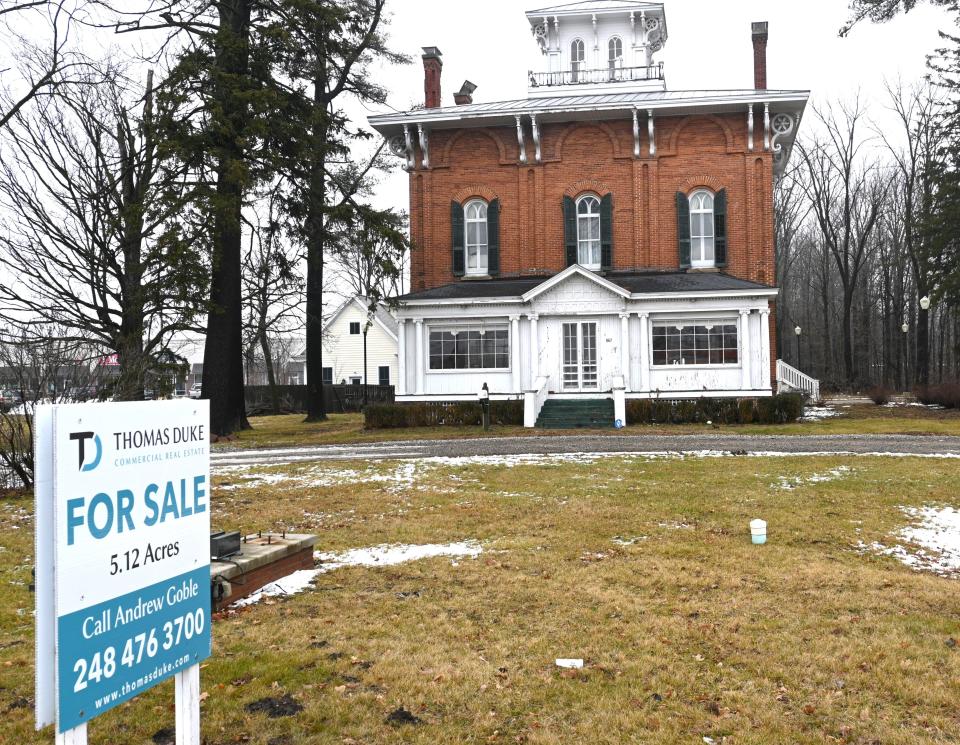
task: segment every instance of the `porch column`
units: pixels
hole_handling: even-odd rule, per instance
[[[424,395],[424,351],[423,328],[423,319],[415,319],[414,321],[416,328],[415,333],[416,343],[415,347],[416,351],[416,395]]]
[[[623,377],[626,392],[630,392],[632,389],[629,341],[630,343],[629,326],[630,313],[625,312],[620,314],[621,324],[621,373]]]
[[[521,351],[519,328],[520,315],[514,315],[510,317],[511,325],[511,361],[513,384],[513,393],[522,393],[521,363],[520,365]]]
[[[762,353],[761,356],[761,387],[765,389],[769,387],[772,389],[771,372],[771,361],[770,330],[769,321],[770,313],[769,308],[760,311],[761,326],[760,331],[761,338],[760,339]]]
[[[538,327],[538,315],[532,314],[528,316],[530,324],[530,367],[531,381],[530,388],[534,387],[537,379],[540,375],[539,368],[539,350]]]
[[[641,375],[640,390],[646,392],[650,390],[650,356],[649,333],[649,315],[642,312],[639,316],[641,326],[640,331],[640,349],[639,358]]]
[[[406,395],[406,319],[398,319],[398,378],[396,391],[399,396]]]
[[[751,350],[750,335],[750,310],[740,310],[740,317],[741,356],[742,376],[741,388],[745,390],[752,390]]]

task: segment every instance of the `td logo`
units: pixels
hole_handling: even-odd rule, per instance
[[[78,469],[83,472],[87,472],[92,471],[98,467],[100,463],[102,455],[102,442],[98,435],[92,432],[83,432],[79,433],[71,433],[68,439],[78,441]],[[95,454],[91,462],[85,464],[86,458],[86,452],[85,445],[86,441],[91,439],[93,440],[95,448]]]

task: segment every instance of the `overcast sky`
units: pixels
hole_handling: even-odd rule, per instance
[[[861,24],[847,39],[840,39],[837,32],[849,15],[844,0],[807,0],[803,2],[756,0],[721,2],[714,0],[664,0],[670,39],[656,59],[665,63],[667,85],[670,90],[744,88],[753,87],[751,22],[767,20],[770,24],[768,54],[768,87],[811,90],[814,105],[829,100],[854,98],[858,92],[882,127],[885,114],[884,80],[918,81],[926,74],[926,56],[939,46],[938,29],[952,30],[947,12],[924,5],[886,25]],[[412,65],[386,68],[379,71],[391,93],[388,105],[401,111],[423,101],[423,71],[420,56],[422,46],[438,46],[443,53],[443,105],[453,105],[452,95],[467,78],[478,86],[473,100],[484,103],[526,97],[526,72],[542,69],[545,62],[531,34],[524,11],[545,6],[535,1],[488,0],[480,6],[460,0],[393,0],[386,5],[391,11],[390,46],[415,58]],[[401,170],[384,180],[376,195],[381,206],[408,207],[407,176]],[[809,110],[800,134],[815,124]],[[356,107],[356,116],[378,113]]]

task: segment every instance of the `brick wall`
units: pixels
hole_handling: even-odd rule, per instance
[[[775,282],[772,153],[763,151],[762,116],[758,116],[752,153],[747,148],[748,135],[745,114],[717,116],[664,117],[656,120],[656,157],[650,158],[644,126],[640,159],[634,158],[632,120],[541,125],[542,164],[534,164],[534,145],[527,132],[527,165],[520,165],[515,127],[435,131],[431,135],[431,170],[419,168],[410,174],[411,231],[414,247],[411,256],[411,288],[418,291],[457,281],[452,272],[450,203],[476,197],[501,200],[501,277],[553,274],[565,268],[562,201],[565,194],[574,197],[587,191],[614,195],[614,270],[678,269],[676,192],[689,193],[699,187],[728,190],[728,266],[724,271],[736,277],[771,285]],[[775,318],[770,314],[771,349],[775,349]]]
[[[632,120],[541,125],[543,164],[533,164],[534,146],[527,131],[527,165],[520,165],[515,127],[433,131],[431,135],[431,167],[410,172],[411,230],[414,246],[411,258],[411,287],[417,291],[456,281],[452,272],[450,203],[476,196],[501,200],[501,277],[552,274],[565,268],[562,211],[562,197],[590,191],[614,195],[614,270],[678,269],[676,194],[704,187],[728,190],[728,274],[771,285],[774,281],[772,153],[763,151],[762,117],[758,117],[754,152],[748,152],[745,114],[718,116],[663,117],[656,120],[657,157],[649,158],[646,130],[642,139],[642,158],[634,159]]]

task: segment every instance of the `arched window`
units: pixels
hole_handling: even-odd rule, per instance
[[[601,269],[601,201],[596,195],[588,194],[577,199],[577,233],[578,263],[588,269],[597,270]]]
[[[571,44],[571,60],[572,82],[575,83],[580,82],[581,74],[584,68],[585,52],[585,46],[582,39],[574,39]]]
[[[484,275],[488,273],[488,206],[483,200],[474,200],[467,203],[464,208],[465,226],[466,275]]]
[[[715,240],[714,195],[708,191],[702,190],[694,193],[689,197],[690,211],[691,267],[713,267],[716,263]]]
[[[618,36],[614,36],[609,40],[608,47],[609,54],[608,59],[610,79],[612,80],[617,79],[619,70],[623,67],[623,44],[622,39]]]

